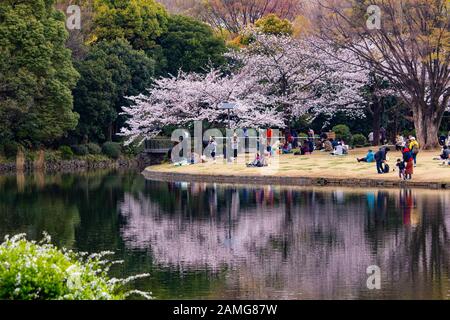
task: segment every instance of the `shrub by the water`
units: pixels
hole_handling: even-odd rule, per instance
[[[131,156],[136,156],[143,152],[144,150],[144,144],[131,143],[131,144],[122,147],[124,154]]]
[[[72,150],[69,146],[62,146],[58,149],[61,154],[62,159],[67,160],[69,160],[73,158],[74,154]]]
[[[102,150],[101,148],[98,144],[92,143],[88,143],[87,146],[89,153],[89,154],[96,155],[101,154]]]
[[[87,146],[85,145],[72,145],[71,148],[75,155],[80,156],[85,156],[89,154],[89,151]]]
[[[342,125],[337,125],[332,128],[332,131],[335,132],[336,136],[337,139],[341,139],[344,140],[345,143],[350,143],[352,140],[352,136],[349,127],[346,125],[340,124]]]
[[[103,144],[102,148],[102,152],[107,156],[110,158],[114,159],[118,159],[120,157],[121,153],[121,144],[119,143],[111,142],[107,142]]]
[[[145,274],[123,279],[109,278],[108,273],[111,266],[117,262],[106,260],[104,257],[113,253],[105,252],[97,254],[76,253],[65,249],[60,250],[50,243],[51,239],[47,234],[41,242],[28,241],[23,234],[9,238],[8,235],[0,246],[0,300],[112,300],[123,299],[132,294],[140,294],[146,298],[150,298],[149,294],[135,290],[126,292],[123,286],[136,279],[149,276]]]
[[[368,141],[364,135],[360,134],[354,134],[352,138],[352,144],[353,146],[357,146],[364,147],[366,144],[367,146]]]
[[[45,162],[56,162],[60,159],[59,158],[56,151],[51,150],[46,150],[45,155]]]

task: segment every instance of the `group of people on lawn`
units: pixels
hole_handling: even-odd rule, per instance
[[[406,139],[400,135],[396,137],[396,150],[402,152],[402,157],[397,160],[396,166],[398,169],[399,178],[406,180],[411,180],[415,169],[413,168],[417,166],[417,156],[420,151],[420,145],[414,136],[410,136]],[[391,149],[388,147],[381,147],[378,152],[374,153],[373,150],[369,150],[368,154],[363,158],[358,158],[357,162],[376,162],[376,166],[378,174],[388,173],[390,169],[387,163],[387,154]],[[442,144],[442,150],[440,156],[435,160],[443,160],[443,165],[447,164],[450,165],[450,131],[447,139],[440,139],[440,143]]]
[[[294,155],[307,155],[311,154],[316,150],[328,152],[333,155],[344,155],[348,154],[349,147],[342,139],[338,139],[328,138],[327,134],[324,131],[320,136],[320,140],[315,144],[316,138],[312,129],[308,129],[308,133],[306,138],[300,138],[296,135],[294,130],[294,134],[289,133],[286,135],[285,142],[282,147],[282,154],[287,154],[294,153]],[[295,149],[298,149],[298,151],[294,152]]]
[[[420,150],[420,146],[415,137],[409,136],[408,140],[405,141],[401,148],[397,150],[402,152],[402,158],[397,159],[396,167],[398,168],[399,178],[406,180],[412,179],[413,172],[415,167],[417,163],[417,156]],[[387,162],[387,155],[389,151],[391,151],[389,147],[383,146],[375,153],[370,149],[368,153],[365,158],[357,158],[357,162],[375,162],[378,174],[390,173],[390,168]]]
[[[280,154],[290,154],[296,149],[295,155],[304,155],[311,154],[316,150],[320,150],[328,152],[332,155],[344,155],[348,154],[349,146],[341,139],[329,139],[325,133],[320,135],[320,143],[316,146],[314,131],[310,129],[306,138],[302,141],[296,136],[295,131],[287,133],[284,144],[279,149]],[[396,166],[398,170],[399,178],[406,180],[411,180],[414,172],[414,168],[417,164],[417,156],[420,151],[420,144],[413,135],[405,139],[402,135],[397,135],[395,146],[396,150],[401,152],[401,158],[397,159]],[[382,174],[390,172],[390,168],[387,162],[387,155],[391,150],[388,146],[383,146],[376,152],[369,150],[366,156],[362,158],[357,158],[358,162],[376,163],[376,167],[378,174]],[[267,158],[277,151],[272,149],[270,142],[272,138],[272,133],[269,128],[266,137],[269,143],[263,156],[257,152],[253,161],[247,164],[247,166],[256,167],[268,166]],[[448,137],[440,137],[438,141],[443,144],[442,151],[438,159],[450,165],[450,131]],[[240,141],[238,135],[234,132],[231,142],[232,155],[231,160],[237,160]],[[214,137],[210,137],[208,144],[214,162],[216,161],[217,143]],[[381,134],[385,131],[380,130]]]

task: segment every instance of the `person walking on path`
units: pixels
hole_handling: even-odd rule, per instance
[[[416,139],[414,139],[416,138],[411,136],[409,140],[410,140],[409,146],[408,147],[412,154],[413,159],[414,163],[414,167],[416,167],[417,163],[417,156],[420,150],[420,146]]]
[[[378,174],[382,174],[384,173],[383,164],[386,163],[387,159],[387,153],[391,150],[388,148],[382,147],[377,153],[376,152],[374,157],[376,162],[376,166]]]

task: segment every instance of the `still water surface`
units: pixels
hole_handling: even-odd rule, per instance
[[[114,270],[115,275],[126,276],[138,273],[150,273],[151,277],[134,284],[137,289],[152,291],[154,296],[161,299],[411,299],[449,299],[450,292],[450,192],[427,190],[387,190],[301,187],[240,186],[196,183],[174,183],[147,181],[136,172],[97,172],[91,173],[23,176],[0,176],[0,236],[24,232],[34,239],[39,239],[44,230],[50,233],[58,245],[89,252],[112,250],[126,263]],[[377,264],[381,269],[381,290],[368,290],[366,268]]]

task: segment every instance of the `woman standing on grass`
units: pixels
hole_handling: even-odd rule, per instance
[[[414,160],[413,155],[411,151],[408,147],[405,147],[402,151],[403,156],[403,160],[406,165],[405,172],[405,180],[411,180],[412,178],[413,173],[414,169]]]

